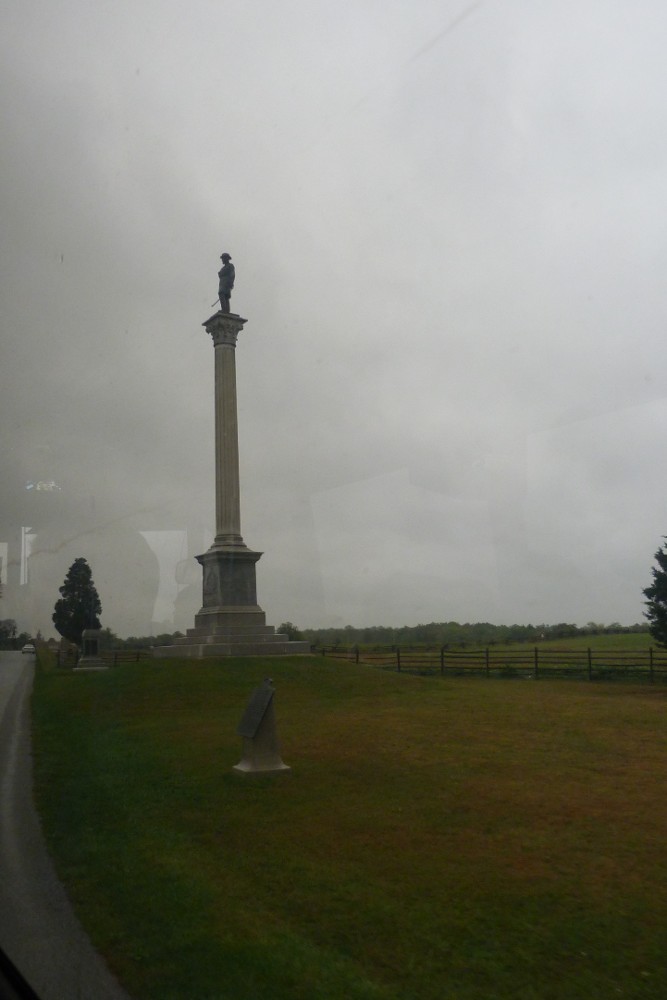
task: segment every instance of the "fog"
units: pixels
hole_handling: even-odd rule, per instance
[[[201,324],[212,314],[220,253],[231,252],[237,275],[231,308],[248,319],[237,346],[242,532],[247,545],[264,553],[257,567],[258,599],[272,625],[288,619],[303,627],[485,620],[500,623],[640,621],[654,553],[667,529],[665,290],[667,175],[665,8],[655,0],[626,3],[509,0],[468,4],[430,0],[286,1],[97,3],[7,0],[0,37],[2,128],[2,470],[0,497],[1,618],[15,617],[22,629],[52,635],[51,614],[67,569],[77,556],[88,559],[102,604],[102,624],[123,635],[186,629],[201,604],[201,570],[193,558],[211,543],[214,531],[213,347]]]

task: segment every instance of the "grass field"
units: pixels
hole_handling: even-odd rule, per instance
[[[529,641],[523,642],[498,642],[494,644],[474,643],[467,640],[464,649],[482,649],[489,645],[494,648],[516,651],[531,649],[537,644],[540,649],[567,649],[582,650],[587,648],[626,651],[646,650],[652,646],[657,649],[656,641],[649,632],[585,635],[560,638],[540,639],[537,643]],[[422,648],[437,649],[438,645],[422,643],[406,643],[401,645],[407,649],[418,649]],[[359,649],[371,651],[380,648],[395,648],[369,643],[358,643]],[[453,643],[450,648],[459,649],[461,644]],[[327,648],[331,648],[330,644],[324,644]]]
[[[135,1000],[510,1000],[607,1000],[611,998],[662,998],[667,995],[667,770],[667,689],[663,686],[425,678],[391,674],[347,662],[305,658],[194,663],[130,663],[96,675],[41,669],[33,697],[36,791],[49,843],[84,924]],[[231,773],[242,749],[235,730],[252,688],[270,673],[274,680],[283,758],[294,770],[281,778],[243,779]]]
[[[485,647],[465,643],[439,647],[431,645],[357,646],[324,646],[318,651],[321,655],[363,663],[385,669],[427,675],[436,673],[451,677],[483,674],[488,677],[522,677],[526,679],[556,679],[618,680],[635,682],[667,683],[667,650],[656,646],[650,634],[635,633],[612,636],[605,635],[567,638],[529,643],[495,643]]]

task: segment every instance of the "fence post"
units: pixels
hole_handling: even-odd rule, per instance
[[[490,673],[489,664],[489,649],[487,646],[485,649],[485,674],[488,679]]]
[[[534,676],[537,680],[539,676],[539,655],[538,648],[536,645],[534,648]]]
[[[440,651],[440,672],[442,676],[444,673],[444,652],[445,654],[444,646],[441,646]]]
[[[653,653],[653,649],[652,645],[649,649],[649,664],[650,682],[654,684],[654,672]]]
[[[588,677],[589,681],[592,680],[592,651],[590,647],[587,650],[588,672]]]
[[[358,664],[359,662],[359,649],[358,645],[354,647],[355,659],[355,663]]]
[[[113,664],[114,668],[117,664],[118,653],[116,652],[114,652]]]
[[[400,647],[396,646],[396,651],[397,669],[399,673],[401,670],[401,666]]]

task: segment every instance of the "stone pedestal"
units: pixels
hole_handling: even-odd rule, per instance
[[[245,545],[234,548],[213,545],[205,554],[196,557],[203,569],[203,605],[200,613],[221,607],[236,606],[257,609],[256,582],[255,565],[263,553],[251,551]]]
[[[264,613],[257,603],[256,584],[256,565],[262,554],[248,548],[241,536],[238,432],[235,355],[238,335],[247,321],[237,314],[217,312],[203,324],[213,341],[215,356],[215,431],[216,533],[213,545],[206,553],[196,557],[203,569],[202,607],[196,616],[194,627],[172,645],[154,648],[154,656],[199,658],[212,656],[305,653],[310,649],[308,642],[292,642],[266,624]]]

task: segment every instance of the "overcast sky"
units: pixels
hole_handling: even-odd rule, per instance
[[[123,635],[187,628],[201,603],[201,572],[193,557],[210,545],[214,531],[213,347],[201,324],[214,310],[220,252],[230,251],[238,274],[231,307],[248,320],[237,347],[243,537],[264,554],[257,567],[258,599],[272,625],[288,619],[303,627],[485,620],[498,623],[639,622],[654,553],[667,531],[667,299],[667,59],[667,9],[661,0],[349,0],[190,0],[5,0],[0,37],[2,307],[0,549],[6,583],[0,614],[51,636],[51,612],[68,567],[77,556],[88,558],[103,606],[102,623]]]

